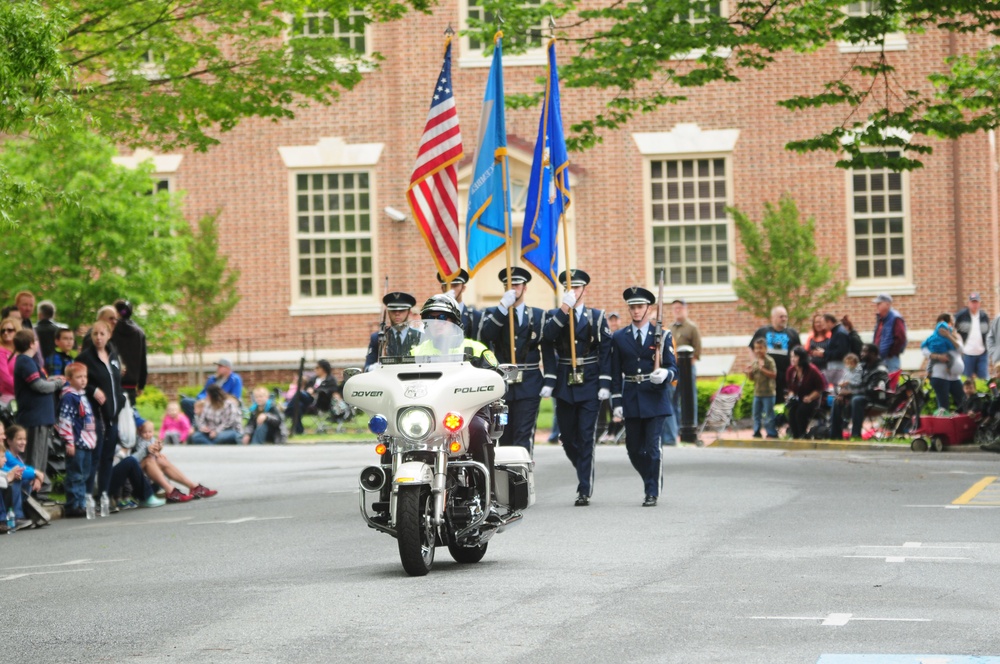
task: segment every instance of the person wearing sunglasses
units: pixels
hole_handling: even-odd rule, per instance
[[[20,321],[11,317],[5,317],[0,324],[0,403],[5,405],[14,399],[13,370],[11,359],[15,352],[14,345],[14,336],[17,330],[21,329]]]

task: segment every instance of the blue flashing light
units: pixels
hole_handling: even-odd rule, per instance
[[[369,420],[368,427],[371,432],[377,435],[383,434],[387,429],[388,425],[388,421],[386,417],[377,413]]]

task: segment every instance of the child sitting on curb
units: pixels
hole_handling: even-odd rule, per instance
[[[162,487],[166,492],[166,501],[172,503],[181,503],[200,498],[209,498],[215,496],[217,492],[192,481],[174,465],[169,460],[162,451],[162,443],[156,439],[154,425],[149,421],[145,421],[140,428],[137,443],[131,455],[138,460],[143,471],[152,481]],[[183,485],[189,489],[187,494],[181,492],[172,484],[171,480]]]

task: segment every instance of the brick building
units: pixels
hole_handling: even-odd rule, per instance
[[[840,265],[840,277],[849,280],[848,296],[831,310],[851,314],[862,332],[872,330],[874,293],[890,292],[909,323],[912,341],[919,342],[940,311],[957,311],[971,291],[981,292],[989,314],[997,314],[1000,263],[995,142],[985,133],[955,141],[936,141],[923,169],[908,173],[838,170],[830,153],[796,154],[783,149],[788,140],[807,137],[846,120],[843,107],[796,114],[776,107],[776,100],[816,90],[848,69],[859,49],[833,43],[812,54],[783,54],[764,72],[746,72],[744,82],[684,90],[690,101],[639,117],[586,153],[572,155],[573,200],[568,222],[571,264],[586,269],[594,279],[588,300],[592,306],[624,312],[620,291],[636,283],[652,285],[659,266],[667,269],[667,297],[685,297],[707,343],[703,375],[727,370],[761,321],[739,311],[730,285],[743,257],[726,206],[733,205],[759,219],[764,205],[788,193],[804,215],[816,217],[819,251]],[[222,250],[242,273],[242,302],[213,336],[212,353],[231,357],[245,374],[252,368],[279,370],[324,356],[340,366],[357,363],[379,319],[383,285],[411,292],[420,300],[438,290],[433,262],[407,209],[404,195],[424,124],[432,82],[441,65],[443,26],[463,25],[468,11],[478,11],[472,0],[444,0],[431,15],[416,15],[351,36],[360,48],[382,52],[386,61],[332,106],[301,109],[294,121],[247,120],[206,154],[152,155],[163,187],[185,192],[184,207],[188,219],[219,211]],[[453,81],[467,159],[460,175],[462,219],[488,62],[465,38],[455,40]],[[926,76],[948,54],[979,48],[977,38],[930,31],[924,34],[897,36],[886,44],[903,87],[927,89]],[[507,112],[517,242],[539,111],[532,109]],[[542,48],[505,59],[506,93],[536,92],[545,67]],[[564,125],[599,113],[603,103],[599,92],[562,89]],[[466,298],[477,306],[492,306],[504,290],[494,276],[504,264],[501,258],[474,279]],[[171,384],[186,358],[155,358],[162,383]],[[534,304],[552,307],[555,296],[536,280],[529,291]],[[407,212],[407,221],[395,221],[384,211],[388,207]],[[119,159],[125,164],[150,156],[142,153]]]

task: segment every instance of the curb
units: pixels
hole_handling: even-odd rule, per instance
[[[790,439],[738,439],[726,438],[704,443],[706,447],[761,449],[849,451],[910,451],[908,445],[900,444],[857,442],[841,442],[818,440]],[[966,453],[971,452],[983,452],[978,445],[957,445],[945,447],[945,451]]]

